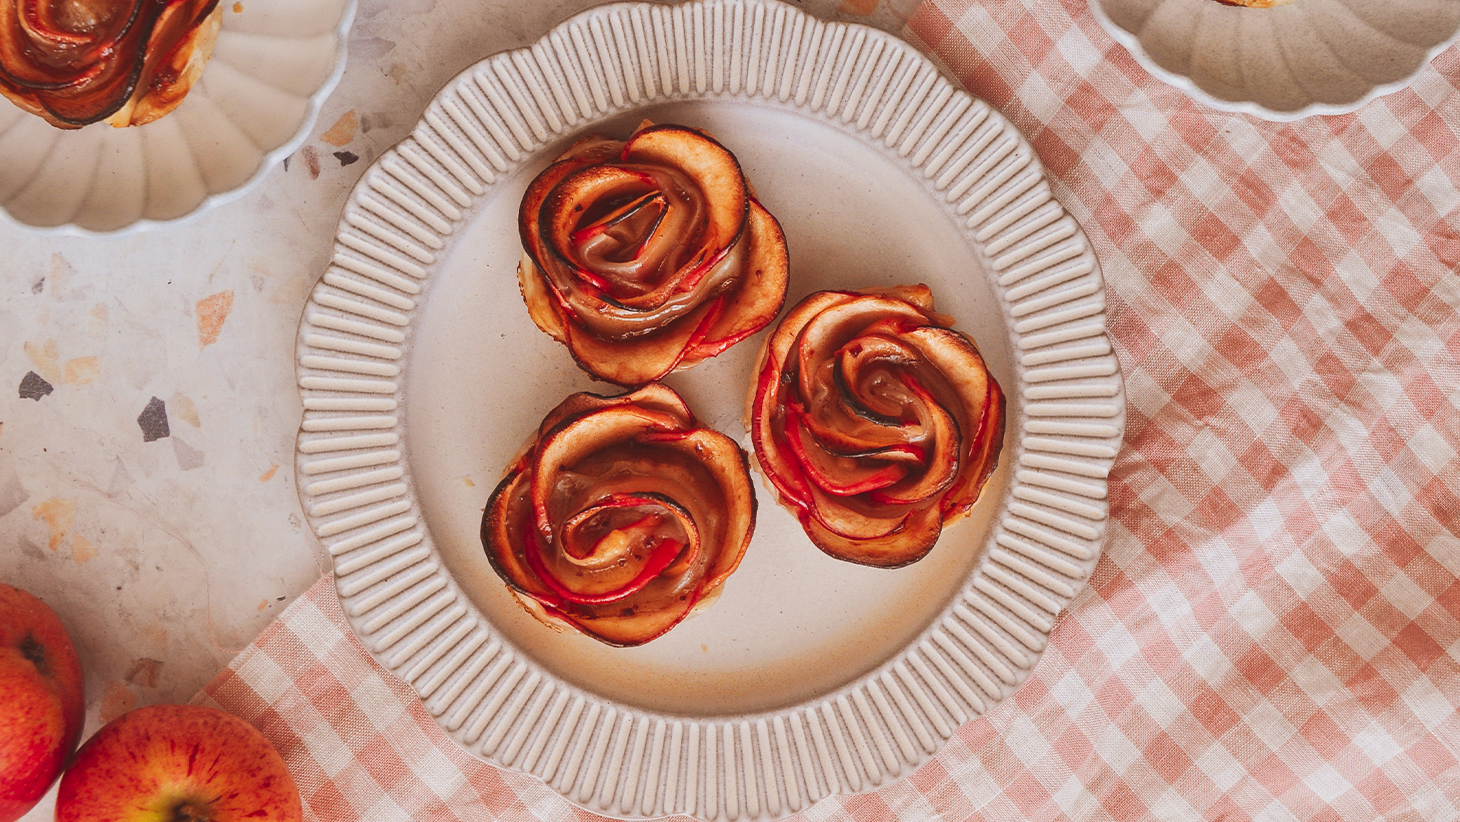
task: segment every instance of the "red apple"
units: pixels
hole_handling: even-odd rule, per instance
[[[36,804],[47,792],[77,744],[84,722],[83,674],[80,662],[68,634],[56,614],[37,597],[0,582],[0,822],[14,822]]]
[[[56,804],[55,822],[297,822],[303,818],[299,791],[281,756],[261,732],[240,718],[209,707],[162,704],[136,709],[112,721],[87,740],[62,778]]]

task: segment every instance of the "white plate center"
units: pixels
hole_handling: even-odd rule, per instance
[[[411,364],[404,390],[405,443],[412,481],[434,541],[451,575],[505,639],[560,678],[608,699],[664,713],[693,716],[729,715],[794,706],[851,682],[896,655],[937,617],[966,583],[1008,482],[1008,452],[972,516],[950,529],[927,558],[907,568],[888,571],[836,561],[819,552],[755,474],[760,506],[755,536],[741,566],[711,608],[643,647],[618,650],[574,633],[555,633],[525,614],[488,565],[478,537],[482,508],[510,460],[548,411],[573,391],[621,392],[578,371],[567,351],[531,324],[514,275],[518,258],[517,209],[526,184],[571,141],[564,139],[494,186],[463,224],[431,274],[428,292],[412,326]],[[974,337],[1005,389],[1014,384],[1008,331],[987,279],[985,262],[905,161],[821,120],[783,109],[742,103],[729,108],[710,99],[657,106],[607,122],[598,131],[623,139],[641,118],[705,128],[736,154],[760,200],[780,220],[788,238],[792,270],[788,306],[812,291],[924,282],[933,288],[938,309],[957,318],[957,328]],[[748,447],[742,415],[762,332],[721,356],[665,381],[683,394],[700,420]],[[1011,421],[1019,399],[1010,396]]]

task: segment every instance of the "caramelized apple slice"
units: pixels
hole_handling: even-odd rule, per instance
[[[222,16],[217,0],[72,0],[62,3],[51,0],[0,0],[0,92],[17,104],[66,129],[106,120],[116,125],[140,124],[160,116],[175,107],[193,84],[212,50]]]
[[[642,385],[711,357],[769,324],[783,305],[789,267],[784,236],[776,220],[753,198],[736,158],[722,145],[698,131],[678,126],[642,126],[624,143],[593,136],[578,143],[530,183],[518,214],[524,254],[518,271],[521,290],[535,324],[568,347],[580,367],[599,379],[625,386]]]
[[[546,416],[532,444],[510,469],[489,500],[482,524],[482,541],[491,566],[531,612],[552,623],[566,625],[616,647],[638,645],[662,635],[715,593],[740,563],[754,527],[755,499],[745,453],[724,435],[698,426],[680,396],[662,384],[652,383],[637,391],[612,398],[583,393],[572,395]]]
[[[971,339],[950,328],[951,320],[933,310],[931,294],[924,285],[863,292],[817,292],[794,307],[766,341],[750,406],[750,431],[757,462],[782,503],[796,513],[809,537],[821,550],[840,559],[881,567],[898,567],[918,560],[934,547],[943,527],[970,510],[996,465],[1003,438],[1003,395]]]

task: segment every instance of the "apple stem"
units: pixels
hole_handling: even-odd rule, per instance
[[[209,818],[206,810],[191,803],[184,803],[176,808],[172,822],[208,822]]]
[[[37,669],[44,674],[48,673],[47,657],[44,646],[31,634],[27,633],[18,646],[23,657],[35,665]]]

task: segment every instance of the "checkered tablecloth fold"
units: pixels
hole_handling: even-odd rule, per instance
[[[1045,162],[1055,194],[1084,227],[1104,269],[1111,331],[1124,372],[1129,412],[1126,446],[1110,479],[1112,519],[1107,549],[1090,584],[1067,612],[1025,687],[991,713],[962,727],[933,761],[900,783],[868,795],[832,798],[801,814],[803,820],[1029,819],[1460,820],[1460,239],[1460,49],[1448,49],[1409,86],[1348,115],[1280,124],[1209,110],[1148,75],[1101,29],[1082,0],[928,0],[910,22],[907,35],[1017,124]],[[441,733],[408,688],[373,663],[346,627],[328,579],[322,579],[199,697],[259,724],[285,753],[314,819],[592,819],[528,776],[498,770],[466,755]]]

